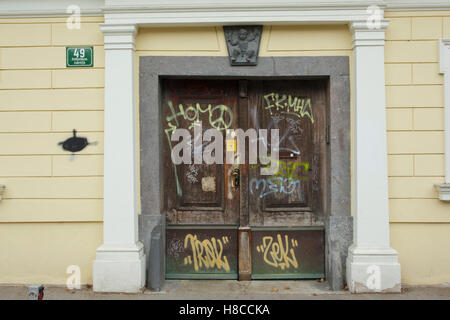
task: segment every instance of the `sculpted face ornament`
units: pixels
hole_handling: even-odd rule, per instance
[[[239,36],[240,40],[246,40],[247,38],[248,33],[247,30],[243,29],[240,29],[239,32]]]
[[[259,46],[262,30],[262,26],[226,26],[224,29],[231,66],[253,66],[257,64],[257,59],[259,50]]]

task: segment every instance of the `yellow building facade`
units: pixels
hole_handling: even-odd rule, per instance
[[[80,29],[67,29],[67,16],[52,17],[44,12],[28,17],[3,11],[0,20],[0,184],[5,186],[0,203],[0,284],[23,284],[40,283],[62,285],[66,284],[68,265],[80,266],[82,284],[93,284],[92,266],[98,248],[103,244],[103,229],[105,66],[104,35],[100,26],[106,22],[102,13],[84,15],[82,6]],[[397,251],[401,270],[401,283],[409,285],[450,283],[450,203],[440,200],[435,184],[445,184],[444,76],[440,71],[439,40],[450,38],[450,8],[391,8],[387,5],[384,9],[384,19],[388,20],[384,47],[387,141],[389,224],[391,247]],[[279,23],[267,21],[263,25],[259,57],[324,56],[347,56],[350,62],[351,107],[355,100],[354,54],[351,31],[347,23]],[[135,38],[135,97],[139,106],[139,56],[200,56],[229,57],[222,24],[188,25],[140,25]],[[94,68],[66,68],[66,50],[67,46],[94,46]],[[62,149],[59,143],[71,136],[74,129],[94,143],[73,156]],[[353,128],[355,115],[352,110],[351,118]],[[139,112],[135,123],[139,129]]]

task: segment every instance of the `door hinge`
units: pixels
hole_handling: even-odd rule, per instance
[[[330,144],[330,125],[327,125],[326,128],[326,143],[329,144]]]

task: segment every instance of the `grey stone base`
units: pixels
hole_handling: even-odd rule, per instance
[[[348,216],[344,217],[336,216],[332,216],[326,218],[325,225],[325,240],[326,274],[327,280],[332,290],[340,290],[344,289],[346,282],[346,262],[348,251],[348,249],[352,242],[353,232],[353,218]]]
[[[165,278],[165,216],[161,215],[139,215],[140,236],[140,240],[144,245],[145,249],[144,251],[147,258],[146,264],[147,268],[146,273],[146,287],[151,290],[159,291],[163,287]]]

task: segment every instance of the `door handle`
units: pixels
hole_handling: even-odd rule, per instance
[[[235,168],[233,171],[232,176],[232,183],[233,187],[238,188],[239,188],[240,182],[240,170],[239,168]]]

